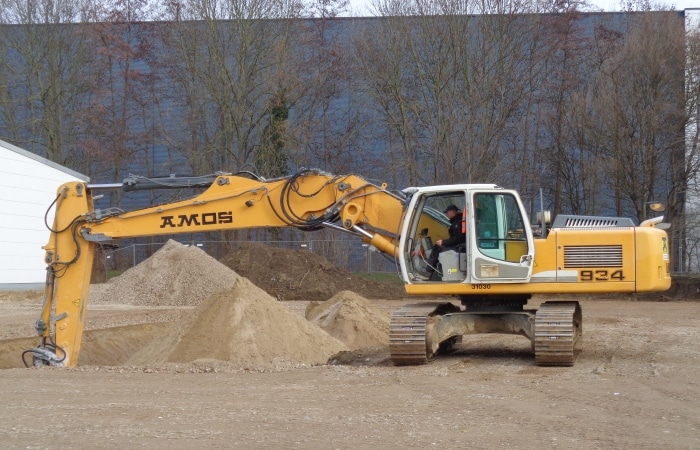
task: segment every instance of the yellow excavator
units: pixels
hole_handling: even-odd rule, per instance
[[[334,175],[306,168],[290,176],[266,180],[250,172],[222,173],[209,176],[148,178],[133,176],[114,184],[66,183],[58,188],[49,242],[44,246],[47,275],[44,307],[35,327],[42,342],[22,355],[26,365],[30,354],[32,365],[75,366],[79,360],[95,246],[123,238],[266,227],[293,227],[306,231],[329,228],[358,236],[365,243],[396,259],[408,295],[431,297],[454,296],[459,302],[425,301],[407,305],[391,315],[389,350],[395,365],[423,364],[436,354],[449,351],[466,335],[480,333],[505,333],[526,336],[531,342],[536,365],[572,366],[581,348],[582,313],[578,301],[546,301],[537,309],[526,309],[529,298],[536,294],[625,293],[664,291],[670,287],[668,239],[660,217],[636,225],[628,218],[558,215],[551,224],[542,220],[539,234],[534,232],[518,193],[492,184],[463,184],[421,187],[392,191],[384,184],[374,184],[357,175]],[[137,190],[186,188],[202,188],[201,194],[173,202],[127,212],[117,209],[95,210],[93,200],[107,189]],[[447,238],[450,221],[444,212],[451,205],[458,206],[465,242],[459,246],[442,248],[437,263],[429,263],[428,255],[437,241]]]

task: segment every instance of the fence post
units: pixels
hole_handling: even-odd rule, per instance
[[[371,262],[371,253],[369,244],[364,244],[363,242],[362,246],[365,250],[366,254],[367,266],[367,274],[370,274],[372,265]]]

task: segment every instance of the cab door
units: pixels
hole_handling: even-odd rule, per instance
[[[470,249],[469,265],[472,283],[513,283],[529,281],[532,274],[534,257],[534,243],[531,229],[518,195],[514,191],[502,190],[476,191],[470,193],[472,215],[470,220],[471,230],[467,237]]]
[[[409,206],[406,212],[406,218],[402,229],[400,245],[402,249],[402,257],[400,261],[402,272],[407,279],[412,280],[418,274],[423,274],[430,266],[428,261],[434,245],[437,241],[449,238],[450,219],[446,215],[447,206],[456,206],[460,212],[459,218],[466,207],[466,190],[460,186],[441,186],[421,189],[413,195]],[[466,246],[462,244],[458,246],[446,248],[457,255],[455,264],[449,268],[449,274],[445,268],[433,267],[436,274],[431,281],[455,281],[462,282],[468,277],[466,251]]]

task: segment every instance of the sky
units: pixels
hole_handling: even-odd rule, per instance
[[[655,0],[660,3],[673,4],[675,10],[682,10],[690,8],[700,8],[700,0]],[[352,16],[370,16],[374,15],[368,12],[367,6],[371,5],[371,0],[350,0],[350,7],[351,11],[359,12],[359,14],[349,14]],[[619,0],[590,0],[595,4],[605,11],[618,11],[620,2]]]

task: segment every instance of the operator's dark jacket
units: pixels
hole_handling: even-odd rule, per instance
[[[448,232],[450,237],[444,240],[443,241],[443,247],[452,247],[457,246],[466,242],[466,235],[462,233],[462,214],[457,213],[451,220]]]
[[[439,254],[444,251],[451,250],[451,247],[455,247],[466,242],[466,234],[462,234],[462,214],[458,213],[452,219],[448,231],[450,237],[443,240],[443,244],[441,247],[436,244],[434,244],[427,262],[428,266],[427,271],[428,276],[434,271],[438,260]]]

